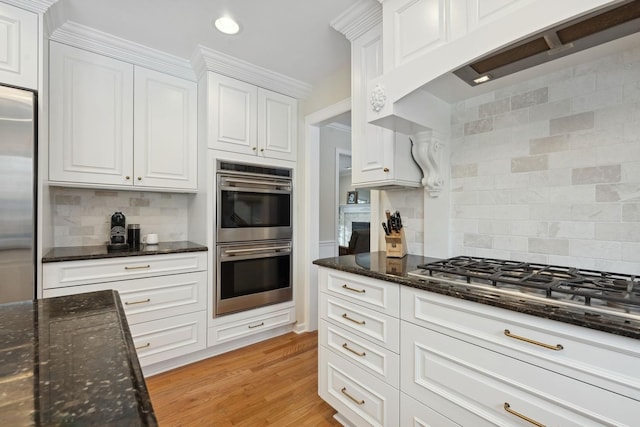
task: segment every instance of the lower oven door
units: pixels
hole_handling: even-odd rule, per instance
[[[251,309],[266,305],[292,300],[292,248],[291,241],[272,241],[268,242],[260,242],[228,244],[217,245],[217,262],[215,306],[215,316]]]

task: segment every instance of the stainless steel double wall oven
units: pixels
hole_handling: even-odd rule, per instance
[[[219,160],[217,164],[216,181],[216,269],[215,315],[217,316],[291,300],[292,294],[292,169],[235,163]]]

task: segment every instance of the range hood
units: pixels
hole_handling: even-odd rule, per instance
[[[471,86],[475,86],[490,81],[584,50],[621,38],[640,31],[640,0],[633,0],[586,15],[539,33],[492,53],[454,71],[455,75]]]

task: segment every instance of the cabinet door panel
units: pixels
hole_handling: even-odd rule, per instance
[[[195,189],[197,176],[197,88],[195,83],[140,67],[135,67],[135,135],[134,158],[135,185],[145,187],[161,187],[185,189]]]
[[[257,90],[255,86],[209,72],[209,101],[210,115],[209,120],[211,128],[211,139],[208,144],[210,148],[249,154],[257,152]]]
[[[24,88],[37,89],[38,74],[38,18],[36,14],[5,4],[0,2],[0,82]]]
[[[133,123],[133,65],[61,44],[50,42],[50,179],[54,181],[126,185],[132,185]]]
[[[266,157],[275,158],[294,161],[296,154],[296,130],[297,104],[296,100],[284,95],[263,89],[258,89],[258,124],[259,146],[260,153]]]

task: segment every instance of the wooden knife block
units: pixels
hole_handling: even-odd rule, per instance
[[[386,247],[386,256],[389,258],[400,258],[404,257],[407,253],[407,245],[405,236],[404,232],[404,228],[401,228],[399,232],[393,231],[388,235],[385,235]]]

